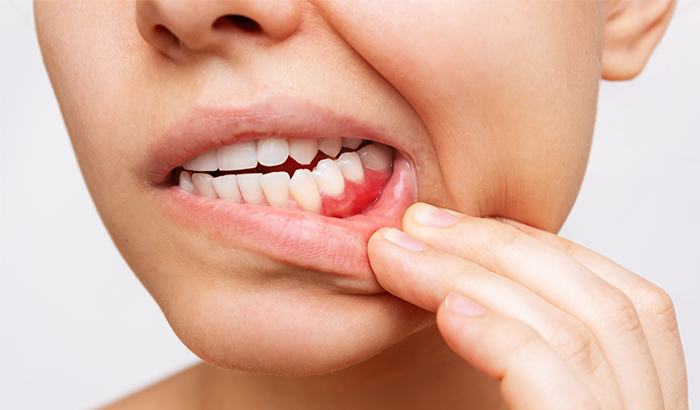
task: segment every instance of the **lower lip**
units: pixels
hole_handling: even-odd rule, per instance
[[[235,203],[192,195],[175,186],[155,190],[162,205],[163,213],[174,222],[191,230],[205,232],[238,248],[247,250],[283,262],[300,267],[343,277],[352,293],[373,294],[385,292],[378,283],[370,267],[366,248],[370,236],[381,227],[400,227],[403,212],[414,202],[414,186],[411,166],[403,156],[397,154],[394,161],[393,173],[374,206],[363,214],[349,217],[344,219],[327,217],[305,212],[262,206]]]

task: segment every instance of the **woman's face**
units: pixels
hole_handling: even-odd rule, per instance
[[[314,374],[339,369],[366,359],[430,323],[433,316],[382,291],[370,270],[365,249],[370,234],[382,226],[399,226],[404,209],[417,199],[475,216],[502,216],[552,231],[558,230],[569,212],[582,180],[593,130],[606,3],[602,2],[478,1],[405,2],[231,1],[200,2],[51,1],[35,3],[37,26],[46,64],[88,187],[112,238],[137,276],[155,298],[179,338],[202,359],[227,368],[282,374]],[[362,156],[364,179],[333,179],[338,167],[316,174],[331,187],[309,192],[309,173],[292,178],[291,199],[277,207],[205,197],[208,176],[251,173],[247,170],[216,172],[192,164],[199,194],[178,188],[184,163],[225,146],[256,147],[259,162],[268,162],[259,139],[288,139],[288,148],[331,137],[359,138],[388,145],[397,153],[392,167],[368,154]],[[291,159],[277,168],[254,167],[255,173],[286,172],[291,178],[302,165]],[[253,203],[255,177],[235,178],[242,189],[252,189],[243,199]],[[263,204],[288,188],[265,185]],[[329,192],[346,185],[336,201]],[[218,163],[231,159],[219,151]]]

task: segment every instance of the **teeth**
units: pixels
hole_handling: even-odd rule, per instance
[[[335,199],[341,198],[345,193],[345,185],[343,175],[337,163],[330,159],[325,159],[320,161],[312,173],[319,188]]]
[[[212,182],[214,188],[219,197],[227,200],[236,202],[240,202],[241,198],[241,194],[239,189],[236,175],[226,175],[214,178]]]
[[[356,183],[362,183],[364,180],[364,173],[362,163],[359,156],[356,152],[346,152],[341,154],[338,160],[336,161],[344,177],[349,180]]]
[[[293,158],[298,164],[307,165],[311,163],[317,154],[318,149],[317,144],[317,140],[313,139],[288,139],[289,149],[289,156]]]
[[[190,173],[186,171],[182,171],[180,174],[179,179],[179,186],[186,191],[193,193],[195,192],[195,189],[193,184],[192,181]]]
[[[335,159],[342,148],[342,141],[341,137],[328,137],[326,138],[322,138],[318,140],[318,149],[330,157]]]
[[[180,171],[179,186],[184,190],[203,196],[238,202],[243,201],[249,204],[259,204],[266,202],[273,207],[285,207],[291,196],[304,211],[319,213],[322,207],[321,190],[333,198],[340,199],[345,196],[345,179],[358,184],[365,181],[365,168],[380,172],[388,170],[393,163],[393,152],[390,147],[375,142],[356,150],[363,142],[361,138],[347,137],[328,137],[319,139],[289,139],[271,138],[234,144],[205,153],[187,162],[182,168],[196,172]],[[284,164],[289,156],[302,165],[310,165],[319,151],[332,158],[336,158],[343,148],[358,151],[344,152],[336,161],[330,158],[319,161],[313,171],[298,169],[291,178],[287,172],[281,172],[223,175],[215,178],[207,172],[219,170],[234,171],[257,168],[258,164],[269,167]]]
[[[183,165],[183,168],[187,170],[204,172],[209,171],[217,171],[217,159],[215,151],[209,151],[194,158],[189,161]]]
[[[260,181],[262,174],[260,173],[256,173],[252,174],[243,174],[237,175],[238,184],[245,203],[252,204],[258,204],[262,203],[264,197]]]
[[[191,178],[194,186],[195,192],[200,195],[212,198],[219,198],[212,184],[213,176],[205,173],[193,173]]]
[[[390,168],[392,163],[392,149],[385,145],[377,143],[372,143],[357,151],[358,153],[363,165],[368,168],[375,171],[382,172]]]
[[[274,166],[283,164],[287,159],[289,155],[289,147],[286,139],[268,138],[270,139],[265,139],[259,140],[257,148],[257,160],[261,165],[268,166]]]
[[[354,150],[358,148],[361,144],[363,140],[359,138],[349,137],[342,137],[342,147],[348,148]]]
[[[321,209],[321,199],[317,184],[310,170],[303,169],[298,169],[295,172],[289,183],[289,189],[291,197],[295,200],[304,211],[310,212],[319,213]]]
[[[290,196],[289,192],[290,178],[288,173],[284,172],[272,172],[263,175],[260,179],[260,184],[268,203],[274,207],[282,207],[286,205]]]
[[[319,139],[292,139],[288,140],[273,138],[244,142],[222,147],[214,151],[207,152],[196,157],[184,164],[183,168],[190,171],[205,172],[220,170],[225,171],[231,171],[251,169],[255,168],[259,163],[265,166],[274,166],[283,164],[290,156],[301,165],[307,165],[311,163],[319,150],[331,158],[336,158],[343,147],[355,150],[360,146],[363,140],[359,138],[349,137],[328,137]]]
[[[218,168],[223,171],[227,171],[251,169],[257,167],[257,160],[256,141],[250,141],[248,142],[239,143],[219,148],[216,152],[216,157],[218,164]]]

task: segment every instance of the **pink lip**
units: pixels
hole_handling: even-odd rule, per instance
[[[397,152],[392,176],[374,206],[363,214],[343,219],[326,217],[306,212],[236,203],[192,195],[176,186],[167,185],[171,171],[193,157],[216,148],[240,141],[275,136],[285,138],[315,138],[331,136],[349,136],[389,143],[399,140],[383,134],[375,127],[371,127],[351,118],[341,117],[317,107],[303,104],[276,101],[245,110],[227,109],[200,109],[185,117],[154,143],[148,151],[149,165],[145,171],[153,185],[155,196],[161,204],[164,215],[185,228],[215,236],[237,248],[244,249],[291,265],[335,275],[342,287],[352,293],[371,294],[384,292],[377,282],[369,264],[366,248],[371,233],[384,226],[399,227],[403,213],[415,200],[413,173],[409,160]]]
[[[270,137],[307,139],[336,136],[356,137],[379,142],[396,147],[400,139],[395,137],[391,139],[389,134],[378,126],[371,126],[361,122],[354,118],[340,116],[326,109],[303,102],[296,102],[281,97],[270,102],[242,109],[226,107],[212,107],[198,108],[180,118],[159,138],[149,146],[145,168],[138,171],[149,181],[158,184],[167,182],[172,170],[198,155],[223,146],[243,141]]]

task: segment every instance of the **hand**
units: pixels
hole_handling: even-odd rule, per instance
[[[481,372],[501,382],[502,397],[510,409],[651,409],[682,410],[688,408],[685,363],[672,301],[664,291],[630,271],[589,250],[557,236],[513,221],[474,218],[424,204],[414,204],[405,212],[401,230],[382,228],[373,235],[368,246],[370,262],[380,284],[389,292],[413,304],[437,313],[437,326],[450,348]]]

